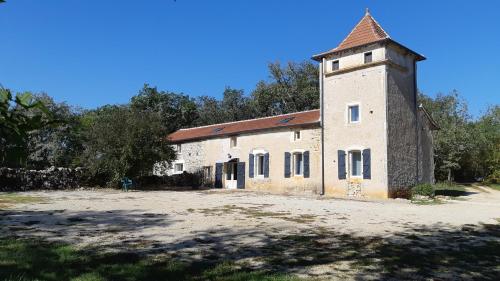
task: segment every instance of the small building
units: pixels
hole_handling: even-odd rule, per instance
[[[423,56],[394,41],[367,11],[365,15],[344,40],[335,48],[312,57],[319,63],[320,80],[320,109],[268,117],[179,130],[168,136],[177,151],[177,158],[167,171],[155,170],[157,174],[165,173],[169,174],[202,171],[215,188],[262,190],[283,193],[307,193],[346,197],[388,198],[401,189],[406,189],[420,182],[430,183],[434,181],[433,172],[434,168],[432,138],[430,131],[438,128],[429,115],[417,102],[417,62],[424,60]]]

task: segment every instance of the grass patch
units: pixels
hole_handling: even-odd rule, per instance
[[[418,205],[438,205],[443,204],[445,203],[441,200],[436,198],[432,198],[428,199],[413,199],[412,198],[411,203]]]
[[[500,191],[500,184],[488,184],[485,186],[487,186],[495,190]]]
[[[61,243],[53,243],[41,240],[29,239],[3,238],[0,242],[0,280],[32,281],[36,280],[51,281],[67,280],[76,281],[93,281],[158,280],[264,280],[287,281],[301,279],[289,275],[262,270],[253,270],[245,266],[228,261],[202,262],[180,262],[164,256],[142,256],[136,253],[122,252],[114,252],[110,253],[98,248],[77,249],[70,245]]]
[[[17,204],[39,203],[43,202],[47,202],[47,199],[43,197],[22,195],[22,194],[17,193],[0,193],[0,209],[7,208],[10,206]]]

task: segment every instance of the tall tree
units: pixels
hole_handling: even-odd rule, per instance
[[[466,102],[460,97],[458,92],[455,90],[448,95],[438,94],[435,99],[429,97],[422,94],[419,95],[419,100],[431,113],[434,118],[441,128],[440,130],[434,132],[434,142],[436,170],[435,171],[436,179],[441,180],[445,179],[449,181],[453,180],[455,173],[461,169],[465,159],[466,152],[473,148],[471,141],[472,137],[470,133],[470,123],[471,119]]]
[[[9,89],[0,87],[0,164],[3,166],[25,167],[28,154],[27,148],[28,138],[28,134],[33,131],[56,123],[49,111],[42,102],[34,99],[32,94],[28,92],[19,93],[14,97]]]
[[[310,62],[295,63],[290,62],[284,67],[278,62],[268,64],[270,76],[270,82],[262,81],[258,82],[256,88],[252,94],[254,107],[258,116],[269,116],[319,108],[319,76],[317,66]]]

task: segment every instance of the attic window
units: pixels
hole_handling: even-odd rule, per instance
[[[212,133],[216,133],[221,131],[225,128],[223,127],[217,127],[219,128],[214,128],[212,131]]]
[[[281,124],[285,124],[294,119],[296,117],[288,117],[283,119],[282,119],[278,122]]]
[[[340,70],[339,69],[339,61],[337,60],[333,61],[332,62],[332,71]]]
[[[366,52],[368,53],[364,53],[364,63],[368,63],[372,62],[372,52]]]

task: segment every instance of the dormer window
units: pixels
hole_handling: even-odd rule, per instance
[[[364,61],[365,65],[367,63],[371,63],[372,61],[372,52],[366,52],[368,53],[364,53]]]
[[[332,71],[340,70],[339,69],[339,61],[337,60],[333,61],[332,62]]]

